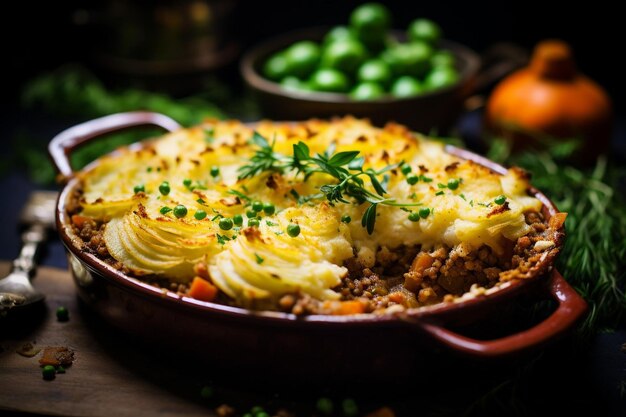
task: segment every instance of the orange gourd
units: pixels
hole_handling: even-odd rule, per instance
[[[520,149],[538,143],[540,138],[546,137],[568,139],[578,138],[584,141],[581,155],[589,160],[608,148],[611,133],[612,113],[610,99],[599,85],[577,71],[570,48],[566,43],[556,40],[546,40],[536,46],[530,64],[507,77],[496,86],[487,103],[485,119],[488,129],[495,134],[513,140],[514,148]]]

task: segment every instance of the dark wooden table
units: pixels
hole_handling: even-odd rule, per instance
[[[626,355],[619,350],[626,341],[626,327],[611,333],[602,332],[582,346],[580,340],[565,340],[533,357],[521,358],[514,364],[467,362],[455,370],[446,362],[434,381],[431,376],[415,375],[415,385],[394,393],[382,392],[382,388],[394,381],[376,381],[365,391],[345,387],[345,392],[336,392],[320,387],[305,387],[303,376],[294,371],[294,378],[284,387],[274,388],[275,381],[261,375],[252,375],[232,364],[232,372],[220,372],[201,366],[195,359],[160,350],[108,326],[78,301],[69,275],[62,246],[58,238],[52,236],[41,257],[42,264],[34,283],[48,296],[41,310],[27,321],[9,323],[0,321],[0,415],[62,415],[67,416],[216,415],[215,409],[224,403],[233,406],[239,417],[256,404],[263,405],[271,414],[284,407],[299,417],[316,416],[315,403],[320,396],[332,397],[336,410],[340,401],[348,396],[355,397],[363,414],[388,405],[398,417],[474,415],[536,415],[551,412],[555,414],[626,415]],[[0,224],[0,258],[9,259],[17,256],[19,248],[17,219],[30,191],[39,188],[21,172],[10,172],[0,177],[2,220]],[[26,358],[14,353],[17,347],[35,340],[39,346],[67,345],[76,351],[76,362],[66,373],[51,381],[43,381],[37,358]],[[15,134],[9,127],[26,123],[36,128],[44,139],[74,123],[55,119],[46,121],[39,117],[18,113],[3,116],[4,140]],[[616,133],[616,150],[626,155],[626,123],[621,119]],[[55,311],[61,304],[70,310],[70,320],[64,324],[56,320]],[[215,395],[206,400],[199,395],[203,386],[212,386]],[[466,124],[479,126],[479,117],[466,118]],[[0,277],[8,270],[8,262],[0,263]],[[343,416],[339,410],[334,416]]]

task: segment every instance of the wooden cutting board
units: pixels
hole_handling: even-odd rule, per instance
[[[0,320],[0,415],[46,415],[92,417],[183,416],[223,416],[224,404],[235,410],[234,417],[241,416],[250,411],[252,407],[260,405],[271,415],[298,417],[320,416],[316,409],[316,402],[321,396],[332,397],[337,415],[342,416],[340,403],[347,396],[318,387],[306,389],[300,377],[276,387],[275,380],[266,379],[261,375],[249,375],[239,368],[237,372],[208,370],[193,359],[149,345],[109,326],[87,308],[77,297],[69,271],[43,267],[38,269],[32,284],[46,295],[46,300],[34,314],[15,320]],[[75,363],[63,374],[59,374],[51,381],[43,380],[39,360],[41,353],[30,359],[15,352],[26,343],[33,343],[35,347],[66,346],[75,351]],[[390,397],[358,398],[358,393],[354,393],[364,415],[379,417],[396,417],[395,413],[385,406],[391,402]],[[69,322],[57,321],[56,310],[61,305],[69,310]],[[8,274],[10,263],[0,261],[0,277]],[[200,391],[207,386],[214,392],[210,398],[203,398]],[[406,401],[402,400],[393,406],[398,411],[406,405]]]
[[[47,295],[45,304],[32,318],[0,322],[0,414],[17,412],[50,415],[97,417],[150,415],[161,416],[215,416],[217,407],[224,403],[236,406],[239,416],[255,404],[268,404],[268,397],[274,401],[271,395],[215,386],[209,371],[197,368],[192,360],[154,352],[151,347],[140,344],[104,324],[81,304],[76,296],[70,274],[66,271],[50,268],[40,268],[33,282],[35,287]],[[36,347],[55,346],[67,346],[75,351],[75,361],[65,374],[58,374],[53,381],[44,381],[38,361],[42,353],[32,358],[22,357],[15,351],[28,342],[34,343]],[[55,316],[58,305],[67,307],[70,314],[69,322],[59,322]],[[202,386],[211,385],[215,391],[211,399],[203,399],[200,394]],[[9,264],[3,261],[0,265],[0,277],[8,272]]]

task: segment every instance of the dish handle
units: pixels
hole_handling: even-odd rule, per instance
[[[117,131],[126,129],[137,126],[152,125],[159,127],[169,132],[182,128],[178,123],[169,117],[158,113],[143,111],[130,112],[117,113],[88,121],[77,125],[63,131],[54,137],[50,142],[48,148],[49,153],[56,167],[61,175],[65,179],[72,177],[73,171],[69,158],[73,149],[97,137]]]
[[[543,345],[552,339],[560,336],[567,332],[587,310],[587,302],[569,285],[558,271],[554,270],[548,280],[546,289],[551,297],[558,302],[558,307],[548,318],[534,326],[518,333],[493,340],[480,340],[467,337],[435,324],[420,322],[414,322],[433,338],[445,346],[459,352],[478,357],[497,357],[515,354]]]

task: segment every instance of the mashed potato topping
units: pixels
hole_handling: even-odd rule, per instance
[[[513,169],[501,176],[477,164],[448,154],[441,143],[413,133],[393,123],[380,130],[363,120],[345,118],[340,120],[291,123],[260,122],[253,128],[236,121],[210,121],[200,126],[168,134],[137,149],[124,149],[104,158],[93,168],[82,173],[81,215],[106,223],[103,236],[110,255],[131,270],[134,275],[161,276],[175,282],[186,283],[195,278],[194,266],[201,262],[206,264],[210,280],[222,293],[244,306],[272,303],[286,293],[301,292],[319,300],[338,300],[341,294],[333,290],[348,273],[345,262],[356,257],[363,267],[374,266],[379,249],[417,248],[428,251],[443,246],[453,248],[461,244],[469,251],[487,247],[496,255],[502,255],[512,244],[532,231],[524,213],[541,211],[541,202],[527,193],[530,183],[521,171]],[[347,202],[329,201],[319,189],[324,185],[337,184],[337,180],[326,173],[314,173],[307,177],[295,170],[261,170],[250,177],[241,179],[241,167],[248,164],[260,148],[251,141],[254,129],[272,145],[277,158],[293,156],[294,145],[305,142],[311,154],[356,151],[364,158],[362,169],[390,169],[377,177],[387,192],[381,197],[403,206],[378,204],[372,234],[361,223],[369,204],[344,195]],[[259,201],[275,209],[254,211],[252,203]],[[363,175],[363,187],[374,192],[372,181]],[[300,232],[295,236],[287,232],[289,225],[299,225]]]

